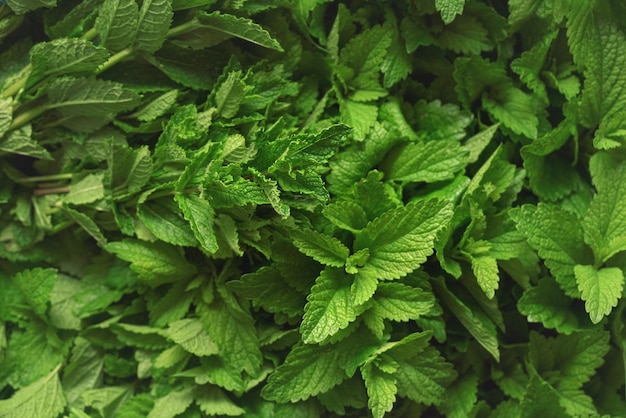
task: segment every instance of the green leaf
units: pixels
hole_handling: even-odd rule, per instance
[[[539,280],[538,285],[525,290],[517,305],[520,312],[527,317],[528,322],[540,322],[547,328],[555,329],[559,332],[565,334],[570,334],[579,328],[579,319],[573,311],[573,299],[567,297],[552,278],[547,277]]]
[[[32,138],[32,125],[27,125],[25,126],[7,133],[4,138],[0,138],[0,151],[10,153],[22,155],[38,159],[48,160],[52,160],[53,158],[47,149]]]
[[[441,357],[436,349],[431,346],[427,347],[417,355],[407,359],[398,360],[398,371],[393,375],[397,378],[398,395],[406,397],[416,402],[428,405],[441,403],[445,398],[446,388],[456,376],[452,364],[448,363]]]
[[[354,251],[369,247],[370,255],[368,262],[362,270],[374,272],[380,279],[394,279],[402,277],[416,269],[420,265],[433,253],[433,246],[435,238],[438,232],[445,227],[452,215],[451,205],[447,202],[435,200],[415,201],[408,204],[404,207],[389,210],[369,224],[355,239]]]
[[[56,0],[7,0],[6,2],[9,7],[17,14],[23,14],[30,11],[35,10],[42,7],[49,8],[56,6]]]
[[[214,229],[214,220],[215,212],[209,202],[195,195],[187,195],[181,194],[174,197],[185,218],[189,223],[195,237],[198,241],[203,249],[209,254],[215,253],[219,249]]]
[[[612,308],[616,306],[621,296],[624,283],[624,275],[621,269],[613,267],[608,267],[597,270],[592,266],[586,265],[576,265],[574,269],[578,286],[581,293],[581,297],[585,302],[585,309],[589,314],[591,321],[595,324],[599,323],[603,318],[611,312]]]
[[[115,51],[119,51],[131,45],[137,32],[138,24],[139,12],[137,3],[133,0],[105,0],[101,6],[95,25],[101,40],[102,45],[111,50]]]
[[[403,41],[396,30],[394,32],[384,60],[381,66],[381,70],[384,75],[383,84],[385,88],[389,88],[398,82],[405,79],[412,72],[412,57],[408,54]]]
[[[469,374],[465,376],[461,376],[450,386],[446,390],[445,400],[439,405],[438,409],[448,417],[453,418],[463,418],[469,415],[477,401],[478,389],[478,379],[475,375]]]
[[[467,15],[461,15],[448,24],[438,36],[438,43],[443,48],[467,55],[474,54],[480,54],[484,51],[488,51],[495,48],[489,38],[489,32],[478,19]]]
[[[164,396],[157,398],[152,409],[146,418],[173,418],[181,414],[187,410],[194,400],[194,391],[192,387],[170,392]]]
[[[11,98],[0,98],[0,140],[11,126],[13,109],[13,102]]]
[[[395,401],[397,389],[395,379],[392,375],[381,370],[372,363],[368,363],[361,368],[361,373],[365,382],[369,399],[368,400],[368,406],[371,411],[374,418],[381,418],[388,412],[392,410]]]
[[[32,67],[32,72],[31,76],[32,82],[36,82],[45,77],[51,75],[87,74],[95,72],[99,66],[107,60],[109,53],[105,48],[99,47],[86,40],[74,38],[63,38],[37,44],[30,50],[30,59]]]
[[[101,127],[115,117],[118,113],[133,109],[138,103],[138,96],[134,93],[125,89],[123,85],[114,82],[94,79],[62,77],[55,80],[48,86],[47,90],[49,101],[47,108],[56,110],[63,119],[63,124],[71,129],[81,132],[91,132]]]
[[[215,95],[215,99],[217,107],[217,113],[223,117],[229,119],[235,116],[239,110],[242,99],[243,100],[246,86],[241,79],[241,71],[234,71],[229,73],[227,78],[219,87]]]
[[[203,26],[232,37],[236,37],[261,46],[281,52],[284,51],[280,43],[273,38],[267,31],[260,26],[249,19],[235,16],[228,14],[224,14],[217,11],[210,13],[201,13],[197,15],[198,20]]]
[[[340,351],[334,345],[323,345],[325,346],[302,344],[295,345],[288,355],[284,363],[277,367],[275,371],[270,376],[266,385],[260,393],[265,399],[280,402],[297,402],[319,394],[327,392],[347,378],[346,372],[341,367],[342,356]]]
[[[133,149],[125,145],[119,145],[112,142],[107,144],[108,152],[107,156],[109,171],[105,176],[105,180],[110,188],[114,198],[121,198],[125,197],[127,193],[132,194],[139,192],[147,183],[151,177],[153,168],[151,155],[147,145]]]
[[[146,53],[155,53],[161,46],[166,38],[173,15],[171,0],[143,0],[138,15],[137,31],[134,37],[133,48]]]
[[[175,104],[178,97],[179,91],[175,89],[173,89],[159,96],[133,114],[132,116],[143,122],[151,122],[162,116],[171,109],[174,104]]]
[[[349,200],[339,200],[324,207],[322,211],[323,215],[335,225],[343,229],[353,232],[357,232],[363,229],[367,224],[367,215],[361,206],[356,203]]]
[[[189,224],[183,217],[177,204],[170,197],[144,201],[141,197],[137,210],[137,216],[149,231],[157,238],[163,241],[174,245],[194,247],[198,242]],[[149,199],[149,194],[144,197]]]
[[[215,343],[212,341],[204,327],[203,323],[198,319],[183,319],[169,323],[168,337],[187,351],[197,356],[208,356],[218,354],[219,351]]]
[[[340,241],[336,238],[313,230],[292,230],[289,237],[293,240],[295,246],[303,253],[323,264],[333,267],[343,267],[350,253],[349,249]]]
[[[300,328],[305,344],[320,342],[346,328],[350,323],[356,319],[357,311],[353,305],[350,288],[352,284],[352,278],[340,269],[326,268],[321,273],[307,298],[308,302],[305,307],[305,311]]]
[[[618,169],[597,171],[593,181],[598,187],[598,192],[594,197],[583,220],[584,240],[593,250],[598,261],[604,262],[617,253],[626,249],[626,218],[624,214],[626,210],[626,170],[621,165]]]
[[[57,271],[54,269],[49,269],[36,268],[31,270],[24,270],[17,274],[14,279],[17,286],[22,292],[23,296],[34,311],[41,316],[47,311],[51,293],[55,285],[57,278]]]
[[[206,385],[201,387],[196,387],[194,393],[195,402],[204,413],[211,416],[241,416],[246,414],[246,410],[238,406],[219,388]]]
[[[495,296],[495,292],[498,288],[500,279],[498,265],[496,259],[488,255],[480,255],[476,256],[470,256],[472,270],[476,278],[479,285],[489,299],[491,299]]]
[[[62,209],[64,214],[65,214],[72,220],[78,224],[88,234],[101,245],[106,245],[107,241],[106,237],[102,233],[100,229],[93,219],[88,216],[84,213],[63,205]]]
[[[435,304],[435,300],[433,295],[419,288],[412,287],[401,283],[397,283],[393,282],[389,283],[384,282],[379,284],[377,288],[371,303],[372,308],[377,316],[395,321],[400,321],[405,322],[411,319],[416,319],[429,313]]]
[[[411,143],[401,146],[389,154],[382,168],[389,180],[399,180],[403,182],[424,182],[429,183],[441,181],[453,178],[455,174],[467,165],[468,151],[455,140],[445,140],[443,141],[432,141]]]
[[[524,205],[509,212],[511,218],[515,221],[517,228],[527,239],[529,244],[536,250],[559,284],[568,296],[577,297],[579,292],[574,275],[574,265],[592,262],[592,258],[589,250],[584,243],[581,223],[575,215],[552,205],[540,204],[536,206]]]
[[[469,138],[465,142],[463,147],[469,151],[469,155],[466,160],[467,164],[476,162],[481,154],[494,137],[499,127],[499,124],[496,124],[489,127]]]
[[[521,413],[521,418],[532,418],[538,415],[548,414],[553,417],[558,418],[566,418],[570,417],[560,404],[558,395],[549,384],[538,377],[532,376],[520,405]]]
[[[493,322],[488,319],[477,309],[473,309],[460,299],[448,289],[443,279],[440,278],[434,281],[434,288],[439,299],[454,315],[483,348],[493,356],[498,362],[500,358],[499,347],[496,328]]]
[[[96,174],[89,174],[77,182],[70,185],[70,189],[63,199],[64,203],[68,204],[81,205],[92,203],[104,198],[104,186],[103,181],[104,173],[98,173]]]
[[[107,244],[105,248],[106,250],[115,254],[121,259],[130,263],[130,268],[141,276],[140,277],[148,282],[157,284],[162,281],[172,281],[191,276],[196,273],[196,268],[187,262],[179,249],[171,245],[160,242],[150,243],[132,239],[126,239],[124,240]]]
[[[64,394],[58,376],[59,367],[56,367],[50,374],[15,392],[11,398],[6,400],[0,400],[0,418],[55,418],[64,410],[66,403]]]
[[[357,139],[362,140],[368,133],[375,124],[378,114],[378,109],[376,105],[356,102],[348,99],[339,100],[341,116],[341,121],[354,129],[354,134]]]
[[[219,302],[215,302],[202,310],[200,314],[206,331],[217,346],[223,359],[234,368],[245,371],[252,376],[258,375],[262,361],[260,346],[253,319],[249,312]]]
[[[449,24],[455,19],[456,15],[461,15],[463,12],[465,0],[435,0],[435,4],[436,10],[441,13],[441,18],[445,24]]]

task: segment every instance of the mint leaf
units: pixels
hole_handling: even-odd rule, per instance
[[[581,297],[585,302],[585,309],[589,314],[591,321],[595,324],[599,323],[604,317],[610,313],[613,307],[617,306],[617,303],[621,296],[624,283],[624,275],[621,269],[612,267],[608,267],[597,270],[592,266],[586,265],[577,265],[574,269],[578,286],[581,293]]]
[[[140,51],[152,53],[158,50],[166,39],[167,34],[173,15],[171,0],[144,0],[141,4],[137,19],[137,30],[134,38],[133,47]]]
[[[579,292],[574,275],[574,265],[583,264],[591,261],[591,255],[588,248],[584,244],[582,229],[580,222],[576,216],[553,205],[540,204],[536,207],[525,205],[510,212],[510,216],[515,222],[518,230],[527,238],[528,242],[538,253],[552,273],[559,284],[568,296],[577,297]]]
[[[182,246],[195,246],[197,242],[188,222],[180,215],[178,205],[170,198],[155,199],[150,201],[142,201],[145,199],[141,198],[137,210],[137,216],[154,236],[159,239],[170,244]],[[150,195],[144,195],[147,200]]]
[[[598,261],[604,262],[618,252],[626,250],[626,241],[623,236],[626,232],[626,218],[622,215],[626,209],[626,187],[623,182],[626,178],[626,171],[621,167],[617,169],[598,172],[594,181],[598,186],[598,191],[591,203],[583,221],[583,226],[585,241],[593,250]]]
[[[480,255],[478,256],[470,256],[472,269],[473,272],[476,277],[478,283],[489,299],[493,298],[495,296],[495,292],[498,288],[500,279],[498,265],[496,259],[487,255]]]
[[[357,232],[363,229],[367,224],[367,215],[361,206],[353,201],[347,200],[344,201],[340,200],[327,205],[322,211],[324,216],[337,226],[352,232]]]
[[[312,289],[305,307],[305,311],[300,328],[305,343],[321,342],[348,326],[357,317],[357,310],[352,301],[350,288],[352,284],[352,278],[341,270],[332,268],[326,268],[321,273]]]
[[[464,168],[467,163],[467,152],[456,140],[443,140],[412,143],[407,144],[391,152],[383,168],[389,180],[399,180],[405,182],[435,182],[453,178],[455,173]]]
[[[236,37],[261,46],[283,52],[283,49],[279,42],[274,39],[267,31],[257,24],[252,21],[252,20],[218,12],[200,13],[197,18],[203,26],[228,36]]]
[[[207,334],[202,323],[199,319],[182,319],[169,324],[168,337],[187,351],[198,356],[207,356],[219,353],[219,351],[217,347]]]
[[[53,269],[48,269],[36,268],[31,270],[24,270],[17,274],[14,279],[17,286],[22,292],[25,299],[31,307],[38,315],[42,315],[47,311],[51,293],[55,285],[57,278],[57,271]]]
[[[313,230],[294,230],[290,234],[295,246],[303,253],[311,257],[321,263],[333,267],[343,267],[350,253],[349,249],[342,242],[335,238],[318,232]]]
[[[207,385],[202,387],[198,387],[194,394],[195,396],[195,402],[199,407],[201,411],[208,415],[215,416],[243,416],[246,412],[244,409],[238,406],[220,389],[216,387]]]
[[[489,31],[481,23],[478,19],[467,15],[463,15],[456,18],[452,17],[453,21],[449,22],[445,22],[447,25],[438,37],[438,42],[441,47],[465,54],[479,54],[483,51],[487,51],[493,49],[493,45],[489,38]]]
[[[366,30],[354,37],[340,50],[339,63],[337,70],[344,82],[356,90],[380,90],[379,75],[381,70],[381,66],[385,57],[387,49],[391,41],[390,32],[382,26],[377,25]]]
[[[58,376],[59,366],[48,375],[19,390],[8,400],[0,400],[0,417],[5,418],[56,418],[64,409],[66,402]]]
[[[382,418],[386,412],[391,411],[396,398],[397,389],[394,376],[381,370],[372,363],[369,363],[361,368],[361,373],[365,382],[369,398],[368,402],[368,406],[372,412],[372,415],[376,418]]]
[[[37,44],[30,50],[30,59],[32,67],[32,73],[31,77],[36,81],[44,77],[55,74],[64,75],[75,74],[87,74],[95,72],[99,66],[105,62],[109,54],[105,48],[99,47],[88,41],[80,39],[68,38],[61,38],[46,42]]]
[[[539,280],[538,285],[525,290],[517,305],[520,313],[527,316],[528,321],[533,322],[540,322],[547,328],[555,329],[564,334],[570,334],[579,328],[579,319],[572,310],[574,300],[566,296],[555,281],[551,278],[547,277]]]
[[[433,243],[438,232],[446,225],[452,214],[450,204],[444,201],[435,200],[411,202],[404,207],[389,210],[373,221],[356,237],[354,245],[355,252],[368,247],[371,256],[362,270],[377,274],[380,279],[395,279],[406,275],[414,270],[425,261],[427,257],[433,253]]]
[[[118,51],[128,47],[134,39],[137,31],[139,12],[137,4],[134,0],[105,0],[101,6],[95,25],[101,39],[102,45],[111,50]]]
[[[89,174],[79,181],[71,185],[68,193],[63,198],[64,202],[68,204],[80,205],[92,203],[103,198],[105,193],[103,181],[103,173],[97,174]]]
[[[165,243],[157,242],[153,243],[145,242],[133,239],[126,239],[124,240],[110,243],[105,246],[106,250],[115,254],[124,261],[128,261],[132,270],[139,274],[140,277],[150,283],[158,283],[162,281],[172,281],[182,277],[188,277],[196,273],[196,267],[188,263],[181,252],[177,248]]]
[[[441,13],[441,17],[444,23],[449,24],[454,20],[457,15],[462,15],[463,11],[465,0],[435,0],[435,4],[436,10]]]
[[[152,409],[146,418],[172,418],[185,412],[193,402],[194,398],[193,388],[185,388],[185,389],[172,391],[156,400]]]
[[[341,352],[331,345],[322,346],[303,344],[296,344],[285,360],[284,364],[280,365],[269,378],[267,384],[262,390],[261,394],[266,399],[281,402],[296,402],[329,391],[348,377],[341,367]]]
[[[175,199],[185,218],[189,223],[195,237],[201,245],[202,248],[209,254],[215,253],[218,249],[218,244],[213,225],[214,219],[214,210],[209,202],[195,195],[182,195],[175,195]]]

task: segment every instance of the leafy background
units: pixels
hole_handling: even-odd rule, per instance
[[[626,171],[624,160],[626,102],[624,5],[616,0],[405,1],[245,0],[6,0],[0,9],[0,418],[112,417],[134,418],[381,416],[513,417],[626,416],[625,391],[626,335],[623,293],[626,241]]]

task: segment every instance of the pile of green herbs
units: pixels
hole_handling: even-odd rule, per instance
[[[366,1],[286,0],[7,0],[0,4],[0,418],[336,417],[544,417],[626,416],[625,391],[626,331],[623,292],[626,246],[626,8],[620,0],[376,0]]]

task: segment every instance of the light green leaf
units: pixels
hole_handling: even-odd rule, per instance
[[[378,114],[378,107],[373,104],[360,103],[347,99],[339,100],[341,116],[340,120],[347,125],[354,128],[354,136],[359,140],[363,140],[370,130],[375,125]]]
[[[30,270],[24,270],[17,274],[14,279],[15,283],[22,293],[27,302],[38,315],[44,315],[47,310],[51,293],[55,285],[57,278],[57,270],[49,268],[48,269],[37,268]]]
[[[287,402],[297,402],[330,390],[347,378],[346,372],[342,369],[342,358],[340,350],[332,345],[310,345],[301,343],[294,346],[282,365],[277,367],[274,373],[270,375],[267,383],[261,393],[264,398],[282,403]]]
[[[219,349],[220,355],[226,363],[239,370],[243,370],[254,377],[259,373],[262,361],[259,341],[253,319],[250,313],[239,308],[232,307],[220,302],[215,302],[200,311],[200,315],[206,330]]]
[[[199,357],[213,355],[219,352],[218,348],[205,330],[202,322],[198,319],[187,318],[176,321],[169,324],[169,328],[167,333],[168,337],[187,351]]]
[[[189,223],[194,235],[204,250],[209,254],[215,253],[219,249],[213,223],[215,214],[214,210],[209,202],[198,196],[189,194],[179,194],[174,197],[185,218]]]
[[[246,414],[246,410],[238,406],[219,388],[214,386],[205,385],[203,386],[197,386],[194,392],[194,398],[201,411],[210,416],[241,416]]]
[[[124,240],[110,243],[105,246],[106,250],[115,254],[120,258],[131,263],[130,268],[137,273],[143,279],[151,283],[157,284],[162,281],[173,281],[188,277],[196,273],[196,268],[186,261],[180,249],[165,243],[159,242],[152,243],[131,239]]]
[[[162,397],[161,397],[156,400],[152,409],[146,418],[172,418],[185,412],[194,400],[194,387],[190,387],[180,390],[171,392]]]
[[[497,131],[499,127],[498,123],[487,128],[471,137],[467,139],[463,145],[469,152],[466,162],[468,164],[476,162],[483,151],[491,141]]]
[[[57,74],[61,75],[78,74],[83,73],[88,74],[94,72],[102,64],[107,60],[109,54],[106,49],[95,45],[91,42],[83,39],[75,38],[62,38],[37,44],[30,50],[30,59],[32,67],[32,73],[31,77],[35,83],[45,76]]]
[[[441,17],[444,23],[447,24],[451,23],[455,18],[456,15],[461,15],[463,12],[465,0],[435,0],[435,4],[436,10],[441,13]]]
[[[428,314],[433,307],[435,303],[434,295],[419,288],[412,287],[405,284],[392,282],[384,282],[379,284],[371,303],[372,308],[377,316],[395,321],[407,322],[411,319],[416,319],[423,315]]]
[[[64,410],[66,403],[65,397],[58,376],[59,366],[46,376],[41,378],[33,383],[15,392],[11,398],[6,400],[0,400],[0,418],[55,418]]]
[[[95,174],[90,174],[86,176],[79,181],[70,185],[70,189],[63,199],[64,203],[68,204],[81,205],[91,203],[104,198],[104,194],[103,173],[99,173]]]
[[[499,286],[499,271],[496,259],[488,255],[479,255],[477,256],[470,256],[472,270],[481,288],[489,299],[492,299],[495,295],[495,290],[497,290]]]
[[[346,267],[345,271],[350,274],[354,274],[354,280],[350,289],[350,293],[352,298],[352,302],[355,306],[360,305],[368,301],[372,297],[376,290],[378,285],[378,277],[370,271],[370,273],[359,270],[369,257],[369,251],[364,249],[353,255],[356,256],[362,255],[365,259],[364,263],[352,261],[352,255],[346,262]],[[356,270],[356,274],[352,272]]]
[[[573,306],[574,300],[565,295],[554,280],[550,276],[539,280],[538,285],[525,290],[517,305],[520,312],[527,317],[528,322],[540,322],[547,328],[555,329],[559,332],[565,334],[570,334],[579,328],[579,320],[573,310]]]
[[[597,270],[592,266],[586,265],[576,265],[574,269],[578,286],[581,293],[581,297],[585,302],[585,309],[589,314],[591,321],[595,324],[599,323],[603,318],[611,312],[612,308],[616,306],[621,296],[624,283],[624,275],[621,269],[613,267],[608,267]]]
[[[446,226],[452,215],[451,206],[449,202],[437,200],[415,201],[408,204],[404,207],[389,210],[369,224],[356,238],[354,244],[354,251],[369,247],[370,257],[363,270],[374,272],[382,279],[394,279],[399,278],[413,271],[433,253],[433,245],[437,233]]]
[[[521,418],[532,418],[546,414],[555,418],[567,418],[571,417],[561,406],[559,400],[559,396],[550,385],[538,376],[532,376],[520,405],[521,413]]]
[[[556,37],[558,31],[552,31],[546,35],[530,49],[522,53],[520,57],[515,59],[511,64],[512,70],[519,75],[521,80],[546,104],[549,103],[548,95],[545,84],[542,78],[546,57],[551,46]]]
[[[235,16],[228,14],[223,14],[216,11],[211,13],[199,13],[197,17],[201,24],[206,27],[222,33],[229,36],[236,37],[267,48],[282,52],[283,50],[282,46],[263,28],[249,19]]]
[[[345,329],[350,323],[356,319],[357,313],[352,301],[350,288],[352,284],[352,278],[340,269],[326,268],[321,273],[307,298],[308,302],[305,307],[305,311],[300,328],[305,343],[318,343],[335,334],[340,330]]]
[[[441,181],[453,178],[455,173],[467,166],[468,151],[455,140],[416,142],[407,144],[391,152],[383,164],[382,169],[390,180],[399,180],[405,182],[424,182],[429,183]]]
[[[303,253],[323,264],[333,267],[343,267],[347,259],[350,254],[350,250],[340,241],[336,238],[313,230],[292,230],[289,237],[293,240],[295,246]]]
[[[448,363],[441,357],[436,349],[430,346],[411,358],[398,360],[398,371],[393,375],[397,378],[398,395],[406,397],[416,402],[428,405],[441,403],[445,398],[446,387],[455,379],[456,373],[453,368],[452,364]]]
[[[63,371],[62,385],[69,406],[79,406],[80,402],[80,397],[84,391],[94,389],[97,385],[102,375],[104,362],[102,354],[85,339],[77,338],[73,347],[71,358]]]
[[[163,241],[174,245],[194,247],[198,242],[189,224],[182,216],[178,206],[171,197],[144,201],[144,197],[149,199],[149,195],[145,195],[140,199],[137,210],[137,216],[149,231],[157,238]]]
[[[452,385],[447,388],[445,398],[438,408],[446,417],[453,418],[464,418],[469,416],[477,401],[478,396],[478,378],[474,375],[469,373],[464,376],[460,376]]]
[[[107,181],[114,199],[124,197],[128,194],[133,194],[139,192],[148,182],[152,173],[152,160],[150,152],[147,146],[143,146],[132,149],[125,145],[119,145],[112,142],[108,143],[109,148],[107,157],[109,170],[108,175],[105,176],[105,181]]]
[[[529,244],[536,250],[567,296],[578,297],[579,292],[574,275],[574,265],[579,264],[591,263],[593,259],[588,248],[584,244],[582,229],[580,222],[574,214],[561,209],[554,205],[540,204],[536,206],[524,205],[509,212],[510,216],[516,224],[517,228],[527,239]]]
[[[368,363],[361,368],[361,373],[364,380],[368,395],[368,406],[371,411],[374,418],[381,418],[388,412],[392,410],[396,397],[397,389],[395,379],[392,375],[381,370],[372,363]]]
[[[0,140],[9,129],[11,125],[12,121],[13,106],[13,102],[12,98],[0,98]]]
[[[138,15],[137,31],[134,37],[133,48],[148,53],[154,53],[161,47],[166,38],[173,15],[171,0],[143,0]]]
[[[95,23],[95,27],[99,33],[102,45],[111,50],[118,51],[130,46],[134,39],[137,32],[139,12],[137,3],[133,0],[105,0],[100,7],[100,11]]]
[[[352,232],[357,232],[364,228],[367,224],[367,215],[361,206],[354,202],[349,200],[340,200],[325,206],[322,212],[324,216],[337,226]]]
[[[488,96],[483,99],[483,106],[495,119],[514,132],[525,136],[529,138],[536,138],[537,132],[538,119],[536,115],[537,110],[537,106],[532,100],[530,96],[519,89],[512,87],[503,87],[499,91],[495,91],[492,96]]]
[[[412,58],[407,51],[405,47],[404,42],[399,35],[397,31],[394,31],[384,60],[380,67],[384,75],[383,83],[385,88],[389,88],[398,82],[406,78],[412,72]]]
[[[241,178],[232,183],[224,183],[220,181],[216,181],[209,184],[205,189],[207,197],[213,207],[218,208],[230,208],[236,206],[244,206],[250,204],[269,204],[269,200],[259,185],[246,179]]]
[[[604,262],[617,253],[626,249],[626,168],[620,166],[615,169],[596,170],[593,180],[598,187],[598,191],[590,205],[582,224],[584,232],[584,240],[593,250],[597,260]]]

